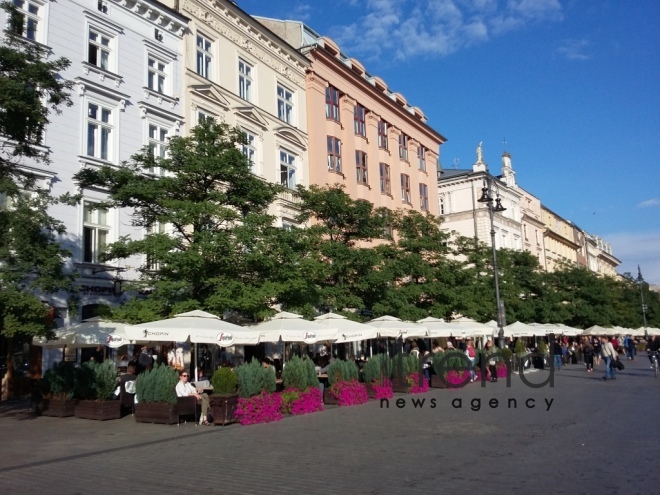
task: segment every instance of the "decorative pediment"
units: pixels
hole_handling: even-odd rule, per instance
[[[301,132],[294,128],[284,126],[279,128],[275,129],[275,134],[279,137],[294,145],[303,150],[307,148],[307,137]]]
[[[230,103],[214,85],[210,84],[201,84],[199,85],[193,85],[189,86],[191,93],[200,97],[210,102],[214,103],[223,107],[228,110],[230,107]]]
[[[264,117],[262,112],[258,108],[250,106],[245,106],[241,107],[236,107],[234,110],[237,116],[239,116],[260,127],[266,131],[268,127],[268,122]]]

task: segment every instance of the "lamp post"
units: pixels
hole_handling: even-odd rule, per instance
[[[648,339],[647,323],[646,314],[647,306],[644,301],[643,290],[644,280],[642,276],[640,267],[638,265],[638,276],[637,281],[640,286],[640,293],[642,309],[643,318],[645,334],[645,339]]]
[[[492,179],[487,171],[484,186],[482,189],[482,196],[477,201],[485,204],[489,212],[491,241],[493,260],[494,278],[497,312],[498,338],[498,346],[501,350],[504,346],[504,339],[505,313],[503,303],[500,298],[498,265],[497,258],[497,252],[495,244],[494,213],[498,212],[502,212],[506,210],[501,203],[501,200],[498,193],[494,202],[492,196]]]

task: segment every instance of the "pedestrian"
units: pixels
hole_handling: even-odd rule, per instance
[[[488,367],[490,374],[490,382],[498,382],[496,363],[498,358],[495,354],[499,350],[493,346],[493,342],[489,339],[485,347],[485,351],[486,357],[484,358],[488,360]]]
[[[475,382],[474,381],[476,377],[476,373],[474,368],[476,360],[476,353],[474,348],[474,344],[472,339],[468,339],[465,353],[471,364],[470,371],[471,378],[471,382]]]
[[[594,351],[594,357],[595,365],[598,366],[600,365],[601,351],[601,343],[599,339],[598,338],[594,338],[592,342],[592,346]]]
[[[561,370],[563,352],[563,348],[558,338],[555,338],[553,347],[554,369],[557,371]]]
[[[603,382],[609,379],[613,380],[616,379],[616,376],[614,368],[614,362],[618,357],[617,352],[611,342],[610,343],[605,335],[601,339],[601,352],[604,362],[606,370],[605,371],[605,376],[602,377]]]
[[[582,352],[585,360],[586,369],[588,373],[593,372],[594,354],[594,350],[592,345],[588,339],[584,339]]]
[[[627,336],[626,348],[628,356],[628,359],[632,361],[634,360],[635,352],[635,343],[634,339],[631,334]]]

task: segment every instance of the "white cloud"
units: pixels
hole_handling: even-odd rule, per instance
[[[658,198],[654,198],[647,200],[640,203],[637,206],[641,208],[656,206],[660,205],[660,199]]]
[[[370,59],[382,57],[402,59],[423,55],[447,55],[468,46],[486,41],[495,36],[539,22],[558,21],[563,18],[562,7],[558,0],[508,0],[504,2],[496,0],[367,0],[364,15],[349,25],[335,26],[331,31],[331,35],[345,53]]]
[[[631,272],[636,278],[637,274],[637,266],[640,266],[644,279],[651,284],[660,284],[660,257],[657,255],[660,251],[660,232],[648,232],[644,233],[636,232],[622,232],[604,236],[604,239],[612,244],[612,254],[623,263],[616,270],[620,273]]]
[[[566,58],[570,60],[586,60],[590,58],[590,56],[584,52],[590,45],[589,41],[585,39],[578,40],[564,40],[561,45],[556,51],[562,55]]]

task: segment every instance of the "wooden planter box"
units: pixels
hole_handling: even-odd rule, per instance
[[[365,385],[368,395],[368,396],[370,399],[374,399],[375,397],[375,392],[373,389],[373,383],[367,383],[363,384]]]
[[[121,419],[121,402],[118,400],[100,401],[82,400],[78,402],[75,408],[75,417],[84,419],[101,420]]]
[[[446,384],[442,380],[440,376],[441,375],[431,375],[430,387],[433,388],[439,388],[443,389],[447,388]]]
[[[224,425],[232,423],[235,421],[235,414],[238,404],[238,394],[232,395],[212,395],[210,398],[210,411],[215,425]]]
[[[59,417],[69,417],[74,416],[76,405],[78,401],[77,399],[43,399],[41,402],[40,414],[44,416]]]
[[[392,378],[392,384],[393,392],[398,393],[410,393],[411,386],[404,377],[403,381],[397,377]]]
[[[323,395],[323,400],[324,404],[329,405],[338,405],[339,403],[338,399],[331,393],[329,388],[324,388]]]
[[[139,403],[135,405],[135,418],[136,422],[166,424],[178,424],[179,420],[179,413],[177,404],[161,403]]]

